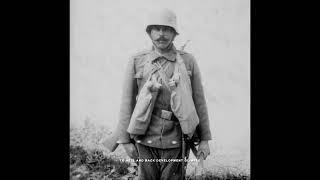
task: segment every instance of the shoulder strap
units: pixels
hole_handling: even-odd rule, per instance
[[[188,74],[186,66],[183,59],[180,55],[181,54],[177,53],[177,66],[179,66],[179,72],[178,72],[180,76],[182,76],[186,81],[187,79],[187,81],[190,86],[191,89],[191,82],[189,76],[188,78]]]
[[[154,73],[158,71],[159,69],[160,68],[156,68],[152,70],[149,75],[147,81],[149,81]]]
[[[186,71],[186,68],[185,64],[182,57],[181,58],[180,53],[181,52],[177,51],[176,61],[174,65],[174,71],[173,76],[177,78],[181,75],[181,69],[183,72],[183,70]],[[166,76],[162,66],[158,63],[156,63],[157,68],[158,66],[157,70],[159,70],[158,72],[161,78],[162,80],[163,78],[163,82],[169,91],[171,92],[171,90],[167,82],[168,80],[167,76]],[[180,67],[179,69],[179,65],[181,67],[182,65],[182,69]],[[188,72],[184,72],[186,73]]]
[[[163,68],[160,63],[156,62],[155,64],[158,68],[156,69],[160,70],[158,72],[160,76],[160,77],[162,80],[162,81],[170,92],[170,88],[167,82],[168,80],[167,76],[166,76]]]

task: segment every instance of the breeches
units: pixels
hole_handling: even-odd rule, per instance
[[[141,180],[182,180],[182,161],[181,163],[182,155],[182,149],[180,148],[163,149],[155,148],[136,143],[137,151],[138,149],[139,159],[143,159],[143,162],[139,162],[138,173],[138,179]],[[186,157],[188,158],[189,151],[189,147],[186,151]],[[151,160],[151,162],[146,162],[145,160]]]

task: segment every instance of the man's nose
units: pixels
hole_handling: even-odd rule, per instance
[[[159,34],[162,35],[164,34],[164,29],[160,28],[159,30]]]

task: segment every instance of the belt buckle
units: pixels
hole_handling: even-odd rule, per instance
[[[172,112],[164,110],[161,110],[161,118],[169,120],[171,120]]]

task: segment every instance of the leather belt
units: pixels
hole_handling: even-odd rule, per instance
[[[152,114],[153,114],[166,120],[172,121],[176,121],[177,123],[178,119],[174,116],[173,112],[162,109],[155,107],[154,108]]]

